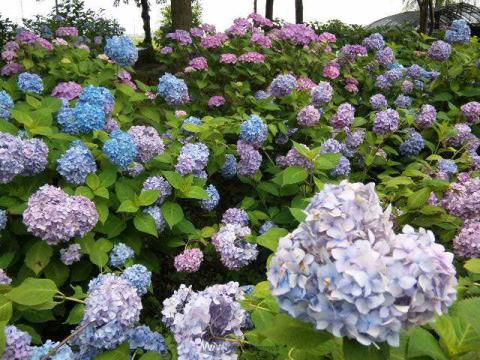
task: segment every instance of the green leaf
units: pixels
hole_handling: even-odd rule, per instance
[[[134,213],[138,211],[139,209],[134,203],[132,200],[126,200],[122,202],[117,210],[117,212]]]
[[[430,188],[426,187],[419,190],[415,192],[409,196],[407,201],[407,205],[409,209],[417,209],[421,207],[426,204],[430,196],[431,192]]]
[[[142,206],[148,206],[153,204],[158,199],[160,195],[160,191],[158,190],[143,190],[140,194],[138,198],[138,203]]]
[[[299,167],[290,167],[286,169],[285,169],[282,174],[282,186],[284,186],[303,182],[306,178],[307,180],[308,175],[307,171],[303,168]]]
[[[474,259],[470,259],[464,264],[465,270],[466,268],[469,272],[476,273],[480,273],[480,258],[476,258]]]
[[[83,318],[83,317],[85,310],[85,305],[81,304],[76,304],[72,309],[69,314],[64,324],[75,325],[79,323],[80,323]]]
[[[91,262],[101,268],[105,266],[108,262],[109,258],[108,253],[111,249],[113,245],[111,242],[105,239],[101,239],[97,241],[96,241],[93,247],[92,251],[90,251],[89,255]]]
[[[60,261],[56,259],[54,261],[50,262],[48,266],[45,268],[45,276],[54,281],[58,287],[62,286],[67,280],[69,276],[69,267]]]
[[[181,189],[182,185],[183,187],[184,180],[182,176],[176,172],[170,171],[163,171],[162,173],[163,175],[170,184],[170,185],[176,189]]]
[[[289,208],[289,210],[293,217],[299,222],[303,222],[306,218],[307,215],[303,209],[295,208]]]
[[[343,348],[344,360],[386,360],[390,358],[388,346],[384,345],[377,349],[374,345],[365,346],[352,339],[344,338],[343,341]]]
[[[94,190],[94,194],[99,197],[101,197],[105,199],[109,199],[109,192],[107,188],[103,187],[100,187]]]
[[[256,238],[256,242],[264,247],[265,247],[275,252],[277,248],[278,244],[280,238],[285,236],[288,234],[288,230],[282,228],[274,227],[270,229],[266,232],[266,233]]]
[[[6,321],[0,321],[0,354],[4,354],[3,353],[5,349],[6,342],[5,327],[7,326],[8,322]]]
[[[129,347],[127,342],[125,342],[117,348],[113,350],[106,352],[105,352],[100,355],[96,357],[96,360],[129,360],[130,358],[129,351]]]
[[[87,176],[86,183],[90,189],[95,190],[100,187],[101,183],[101,181],[99,177],[94,173],[92,173]]]
[[[196,186],[192,186],[188,191],[184,193],[182,191],[182,197],[186,198],[197,199],[201,200],[210,198],[209,194],[205,190],[200,187]]]
[[[156,224],[154,219],[149,215],[145,213],[139,213],[135,216],[134,221],[134,225],[136,229],[140,231],[154,236],[158,236]]]
[[[444,353],[442,349],[433,335],[425,329],[419,327],[414,329],[410,333],[408,344],[407,353],[408,358],[412,358],[421,357],[425,356],[435,360],[448,360],[448,357]]]
[[[182,208],[177,203],[166,201],[161,207],[162,213],[166,221],[170,228],[171,228],[183,220],[184,216],[184,214]]]
[[[0,130],[1,132],[5,132],[15,135],[17,134],[18,130],[15,125],[8,121],[1,119],[0,120]]]
[[[4,321],[8,322],[11,319],[12,315],[12,303],[3,296],[0,296],[0,321]]]
[[[48,265],[53,254],[53,248],[47,244],[43,241],[39,240],[32,245],[27,251],[25,258],[25,264],[37,275]]]
[[[23,281],[21,285],[13,289],[5,295],[10,300],[18,304],[28,306],[34,306],[44,304],[44,303],[53,301],[53,297],[58,293],[57,287],[53,281],[49,279],[42,279],[28,278]]]
[[[99,174],[100,181],[102,186],[107,188],[115,183],[117,176],[117,172],[116,168],[111,167],[113,168],[108,168],[103,171]]]
[[[162,358],[158,353],[154,352],[148,352],[141,356],[140,360],[162,360]]]
[[[134,200],[136,196],[135,191],[128,185],[124,182],[117,182],[115,185],[115,192],[120,202],[123,202],[127,200]]]
[[[338,164],[340,160],[341,156],[341,154],[322,154],[317,157],[315,161],[315,165],[316,169],[321,170],[330,170],[335,168]]]
[[[101,202],[97,201],[96,203],[95,201],[96,208],[99,215],[99,219],[102,224],[104,224],[107,219],[109,215],[109,210],[108,206],[105,202]]]

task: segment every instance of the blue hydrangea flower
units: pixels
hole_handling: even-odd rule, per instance
[[[470,42],[471,32],[470,28],[466,20],[462,19],[458,19],[453,21],[451,25],[445,34],[445,39],[448,43],[452,44],[457,43],[463,44],[467,44]]]
[[[184,104],[189,101],[188,87],[183,79],[179,79],[171,74],[167,73],[159,79],[158,90],[159,95],[170,105],[180,105]]]
[[[70,183],[77,185],[84,184],[88,175],[97,171],[96,163],[92,154],[88,148],[80,141],[74,141],[71,146],[57,161],[57,172]]]
[[[11,114],[10,110],[14,107],[14,103],[12,99],[9,94],[5,91],[4,90],[0,90],[0,118],[2,118],[7,120],[11,118]]]
[[[289,74],[285,75],[278,75],[272,82],[270,87],[270,91],[273,96],[278,97],[283,97],[289,95],[297,86],[297,79],[292,75]]]
[[[267,139],[268,135],[268,127],[260,117],[256,115],[251,115],[248,119],[241,124],[240,131],[240,136],[241,140],[257,147],[261,146],[263,142]]]
[[[401,154],[404,156],[414,156],[420,153],[423,149],[425,145],[425,143],[423,137],[418,132],[411,130],[409,133],[408,138],[401,144],[399,149]]]
[[[133,162],[137,155],[137,147],[131,136],[127,133],[120,130],[116,130],[111,133],[110,139],[106,141],[103,147],[103,152],[105,153],[112,163],[124,169],[128,168],[129,164]]]
[[[455,162],[455,161],[448,159],[443,159],[439,161],[438,165],[439,171],[446,174],[450,176],[456,174],[458,171],[458,167]]]
[[[56,348],[59,344],[58,342],[54,342],[48,339],[42,346],[38,346],[32,347],[32,351],[29,360],[41,360],[45,358],[49,353],[52,349]],[[58,349],[54,355],[49,357],[50,360],[74,360],[75,356],[72,350],[69,346],[65,344]]]
[[[155,352],[159,353],[164,354],[168,352],[163,336],[157,332],[153,332],[149,327],[145,326],[138,326],[128,331],[127,336],[129,343],[130,349],[133,350],[140,348],[150,352]]]
[[[108,56],[118,64],[122,66],[133,66],[138,59],[138,51],[134,44],[130,38],[126,36],[115,36],[107,39],[106,44],[104,51],[107,56]]]
[[[202,200],[200,205],[202,209],[204,209],[210,211],[214,209],[218,204],[220,200],[220,195],[218,191],[214,185],[211,184],[207,187],[206,191],[210,197],[207,199]]]
[[[202,120],[196,117],[190,116],[183,121],[182,127],[183,132],[189,135],[193,135],[194,133],[187,130],[183,128],[183,126],[188,125],[186,124],[191,124],[195,125],[200,126],[203,124]]]
[[[237,172],[237,161],[234,155],[232,154],[226,154],[225,156],[225,160],[224,164],[221,169],[221,175],[226,178],[231,178],[235,176]]]
[[[114,246],[110,254],[110,260],[109,262],[111,266],[118,267],[123,266],[127,260],[132,258],[136,255],[135,254],[134,250],[125,244],[123,243],[119,243],[115,245]]]
[[[397,107],[407,109],[411,107],[413,100],[411,97],[404,95],[399,95],[395,101],[395,104]]]
[[[88,133],[94,130],[101,130],[105,127],[106,119],[105,112],[97,105],[89,103],[83,102],[79,102],[74,109],[75,127],[79,133]]]
[[[267,92],[263,90],[259,90],[255,93],[255,97],[257,100],[261,100],[266,99],[270,97],[270,94]]]
[[[19,75],[17,83],[19,89],[23,92],[30,92],[40,94],[43,92],[44,88],[43,81],[39,75],[31,73],[25,72]]]
[[[148,289],[151,285],[151,280],[152,274],[145,266],[138,264],[129,267],[125,269],[121,277],[126,280],[136,289],[139,296],[143,296],[147,293]]]
[[[177,163],[175,169],[179,174],[184,175],[192,173],[197,176],[201,175],[208,162],[208,158],[210,153],[208,147],[202,143],[198,142],[192,144],[188,143],[183,146],[180,154],[177,159]]]
[[[335,177],[344,177],[348,175],[350,173],[351,169],[350,161],[344,156],[343,155],[340,159],[339,163],[336,168],[331,171],[331,175]]]
[[[62,131],[69,134],[79,134],[79,131],[75,115],[75,110],[67,105],[62,106],[57,115],[57,120],[58,124],[62,127]]]
[[[163,232],[166,226],[166,221],[161,210],[159,206],[151,206],[150,207],[146,207],[143,211],[148,214],[154,219],[157,229],[158,233],[159,233]]]
[[[272,228],[277,227],[272,221],[265,221],[267,222],[263,223],[259,230],[260,235],[261,234],[264,234]]]
[[[7,219],[7,214],[6,210],[0,209],[0,231],[5,229],[7,224],[8,218]]]
[[[80,103],[89,103],[87,104],[95,105],[103,110],[107,114],[111,114],[114,106],[115,100],[113,95],[110,90],[104,87],[90,85],[85,87],[80,95],[79,100]]]

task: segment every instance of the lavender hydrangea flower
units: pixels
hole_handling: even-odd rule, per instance
[[[202,143],[199,142],[191,144],[189,143],[184,145],[177,159],[177,163],[175,169],[179,174],[184,175],[192,173],[196,175],[202,172],[207,165],[208,159],[210,153],[208,147]]]
[[[477,124],[480,120],[480,102],[472,101],[461,106],[461,110],[468,123],[473,124]]]
[[[344,156],[341,156],[341,157],[337,166],[331,171],[331,175],[335,177],[344,177],[348,175],[350,173],[351,169],[350,161]]]
[[[166,199],[166,198],[172,194],[172,188],[170,184],[166,181],[164,177],[160,176],[151,176],[144,181],[142,190],[157,190],[160,192],[159,197],[156,202],[157,205],[161,205]]]
[[[8,133],[4,133],[0,132],[0,183],[8,183],[13,180],[16,176],[21,174],[24,170],[23,151],[23,144],[22,140]]]
[[[251,115],[248,119],[241,124],[240,129],[240,139],[244,142],[248,143],[256,147],[260,147],[267,138],[268,136],[268,128],[264,121],[260,117],[256,115]]]
[[[454,126],[455,135],[447,139],[446,142],[447,145],[455,147],[459,147],[461,146],[470,138],[471,134],[471,129],[469,125],[464,123],[459,123]]]
[[[454,20],[445,34],[445,39],[448,43],[452,44],[456,43],[463,44],[467,44],[470,42],[471,32],[470,27],[464,18]]]
[[[138,326],[134,328],[129,330],[127,334],[127,338],[129,343],[130,350],[143,349],[149,352],[154,352],[162,354],[166,354],[168,352],[165,340],[162,335],[157,332],[153,332],[151,329],[146,326]]]
[[[152,159],[156,156],[161,155],[165,151],[165,147],[162,139],[159,135],[156,129],[150,126],[132,126],[127,132],[131,137],[136,145],[137,149],[137,161],[144,162],[150,161]]]
[[[297,83],[296,78],[292,75],[289,74],[285,75],[278,75],[272,82],[270,87],[272,95],[276,97],[283,97],[288,95],[297,87]]]
[[[88,175],[96,172],[97,168],[96,163],[92,154],[88,148],[79,140],[73,142],[71,146],[57,161],[57,170],[60,175],[65,178],[65,180],[72,184],[79,185],[84,184]]]
[[[105,124],[104,129],[106,132],[111,133],[116,130],[120,130],[120,126],[117,120],[111,118],[107,120],[107,121]]]
[[[284,40],[292,41],[295,45],[308,45],[316,41],[318,37],[314,30],[308,26],[304,24],[293,24],[287,23],[279,30],[278,35],[279,39]]]
[[[387,66],[385,65],[391,64],[395,62],[395,55],[393,51],[390,47],[386,47],[376,52],[376,59],[380,65]]]
[[[349,128],[352,124],[354,120],[355,113],[355,109],[350,103],[344,103],[339,106],[335,115],[331,118],[330,122],[333,128],[338,130],[346,128]]]
[[[309,105],[300,110],[300,111],[297,115],[297,121],[300,126],[307,127],[312,127],[319,123],[321,114],[314,106],[310,105]]]
[[[177,41],[179,44],[184,45],[188,45],[192,44],[192,39],[188,31],[182,30],[176,30],[176,31],[172,33],[168,33],[166,36],[167,39],[171,39]]]
[[[285,156],[277,156],[276,161],[278,166],[283,167],[287,167],[296,166],[305,168],[308,171],[314,171],[314,164],[297,150],[295,147],[289,150]],[[300,146],[304,146],[307,150],[311,150],[305,145],[300,143]]]
[[[370,104],[374,110],[382,110],[388,107],[388,102],[384,95],[382,94],[376,94],[372,96],[371,95],[369,102],[371,103]]]
[[[403,156],[413,156],[417,155],[422,151],[425,146],[425,142],[421,134],[411,129],[408,133],[408,138],[401,144],[399,148],[400,152]]]
[[[22,72],[26,70],[25,69],[23,65],[18,63],[15,63],[11,62],[13,63],[8,63],[1,68],[0,74],[3,76],[8,76],[17,74]]]
[[[135,254],[134,250],[125,244],[123,243],[119,243],[115,245],[114,246],[110,254],[110,260],[109,262],[111,266],[118,267],[123,266],[127,260],[132,259],[135,255]]]
[[[240,140],[237,143],[237,150],[240,157],[240,160],[237,166],[237,171],[238,175],[243,176],[251,176],[255,174],[259,169],[261,165],[262,161],[262,156],[256,148],[250,144]]]
[[[70,196],[57,187],[45,185],[41,187],[29,198],[27,207],[23,214],[23,221],[29,232],[52,245],[67,241],[73,237],[82,237],[87,233],[92,230],[98,221],[99,217],[94,203],[83,196]]]
[[[231,178],[235,176],[237,172],[237,161],[234,155],[232,154],[226,154],[225,157],[225,161],[220,171],[221,175],[226,178]]]
[[[256,244],[247,242],[244,238],[252,233],[249,228],[238,223],[227,223],[225,226],[221,227],[219,231],[212,236],[212,242],[216,250],[221,255],[221,260],[224,266],[231,270],[238,270],[247,265],[255,260],[258,254],[257,246]]]
[[[243,226],[247,226],[249,222],[249,218],[247,212],[242,209],[236,208],[231,208],[227,210],[226,210],[224,214],[223,213],[222,222],[224,224],[238,224]]]
[[[170,105],[180,105],[184,104],[188,102],[190,98],[188,92],[188,88],[184,80],[176,78],[176,77],[168,73],[167,73],[159,79],[158,90],[159,95]]]
[[[411,97],[404,95],[402,95],[402,94],[398,96],[395,101],[395,105],[399,108],[407,109],[411,107],[413,100]]]
[[[11,110],[14,106],[14,103],[12,99],[9,94],[5,91],[4,90],[0,90],[0,118],[7,120],[11,118]]]
[[[30,358],[32,351],[31,342],[32,338],[28,333],[23,331],[12,325],[10,325],[5,327],[5,348],[3,353],[2,360],[26,360]]]
[[[56,87],[52,90],[51,96],[57,97],[65,100],[70,101],[78,97],[79,97],[82,92],[82,86],[79,84],[75,82],[71,81],[67,82],[62,82],[58,83]]]
[[[23,176],[31,176],[39,173],[45,170],[45,169],[48,164],[48,155],[49,151],[48,147],[42,139],[32,138],[34,139],[23,140],[22,152],[23,164],[24,168],[21,174]]]
[[[134,44],[130,38],[126,36],[114,36],[107,39],[106,44],[104,51],[106,55],[113,60],[118,64],[122,66],[133,66],[138,59],[138,51]]]
[[[430,128],[435,123],[436,119],[437,112],[435,108],[431,105],[427,104],[423,104],[421,108],[419,113],[417,114],[415,122],[418,127],[423,128]]]
[[[364,39],[362,43],[367,49],[377,51],[383,49],[385,46],[385,42],[383,37],[382,34],[378,33],[374,33]]]
[[[193,249],[188,249],[184,250],[181,254],[177,255],[174,260],[174,265],[177,271],[180,272],[193,273],[198,271],[204,258],[203,253],[200,249],[195,248]]]
[[[19,89],[23,92],[30,92],[40,94],[44,91],[44,87],[42,78],[38,75],[32,73],[24,72],[19,75],[17,84]]]
[[[477,236],[480,231],[480,221],[476,220],[467,220],[462,227],[456,236],[453,241],[454,250],[456,255],[461,258],[465,259],[476,258],[480,257],[480,238]]]
[[[211,97],[208,102],[208,107],[211,108],[217,108],[222,106],[225,105],[226,101],[224,97],[222,96],[217,95]]]
[[[148,289],[151,285],[151,281],[152,273],[144,266],[140,264],[136,264],[126,268],[122,274],[120,278],[127,280],[128,283],[135,288],[139,296],[143,296],[147,293]]]
[[[445,61],[449,59],[450,55],[451,55],[452,49],[451,45],[441,40],[436,40],[438,41],[433,42],[431,46],[428,51],[428,56],[433,60],[441,61]]]
[[[0,269],[0,284],[3,285],[10,285],[12,281],[12,279],[7,275],[3,269]]]
[[[190,66],[196,70],[202,71],[203,70],[207,70],[208,68],[208,63],[206,58],[202,56],[198,57],[196,57],[191,60],[190,59],[189,66]]]
[[[400,117],[397,111],[392,109],[388,109],[377,113],[375,117],[373,131],[378,135],[384,135],[393,132],[397,130],[400,124]]]
[[[201,200],[200,204],[201,208],[205,210],[212,211],[218,204],[220,200],[220,195],[218,191],[214,185],[210,184],[206,189],[206,191],[208,194],[209,198],[207,199]]]
[[[143,211],[154,219],[158,233],[160,233],[164,231],[166,226],[166,221],[160,208],[160,207],[155,205],[155,206],[146,207]]]
[[[60,250],[60,260],[66,265],[71,265],[75,262],[81,261],[80,260],[83,254],[81,250],[81,248],[79,244],[70,244],[68,248]]]
[[[106,141],[103,147],[103,151],[113,164],[117,165],[126,170],[130,164],[134,161],[138,153],[137,146],[132,136],[128,133],[124,132],[120,130],[114,130],[110,135],[110,139]]]
[[[459,217],[465,220],[479,218],[480,212],[480,178],[471,178],[467,176],[465,180],[459,176],[459,181],[450,185],[450,188],[445,192],[441,203],[443,208],[444,208],[451,214]]]
[[[313,88],[311,92],[312,100],[312,104],[318,109],[319,109],[325,104],[331,101],[333,96],[333,88],[330,83],[326,82],[320,82],[317,87]]]

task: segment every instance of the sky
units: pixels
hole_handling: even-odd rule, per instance
[[[366,25],[376,20],[402,11],[402,0],[304,0],[304,21],[317,20],[323,22],[333,19],[338,19],[344,22]],[[247,16],[253,9],[253,0],[202,0],[203,10],[203,21],[217,26],[217,30],[223,30],[229,26],[235,18]],[[85,0],[87,7],[94,9],[105,9],[107,15],[118,19],[121,25],[127,29],[127,33],[133,35],[142,35],[142,29],[140,10],[133,5],[123,5],[119,7],[113,7],[113,0]],[[36,14],[47,14],[54,4],[54,0],[42,0],[38,2],[34,0],[0,0],[0,12],[3,17],[10,17],[18,22],[22,17],[30,17]],[[294,0],[274,0],[274,17],[282,18],[290,22],[294,22]],[[160,13],[160,5],[153,4],[151,14],[153,29],[157,28],[161,18]],[[264,12],[264,0],[258,0],[260,14]]]

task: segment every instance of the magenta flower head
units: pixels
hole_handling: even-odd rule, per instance
[[[60,82],[53,90],[51,95],[55,97],[69,101],[70,101],[78,97],[79,97],[82,92],[82,86],[79,84],[75,82],[71,81],[67,82]]]
[[[215,108],[223,106],[225,103],[225,98],[222,96],[214,96],[210,98],[208,102],[208,106],[211,108]]]
[[[200,57],[196,57],[191,60],[190,59],[189,66],[190,66],[194,69],[200,71],[209,69],[208,68],[208,63],[206,58],[201,56]]]
[[[259,64],[264,63],[265,59],[265,55],[261,54],[257,52],[248,52],[243,54],[238,57],[238,61],[244,63],[250,63]]]
[[[78,29],[75,27],[59,27],[56,32],[56,36],[61,37],[77,37],[79,34]]]
[[[225,64],[235,64],[237,61],[237,56],[234,54],[222,54],[220,58],[220,63]]]

